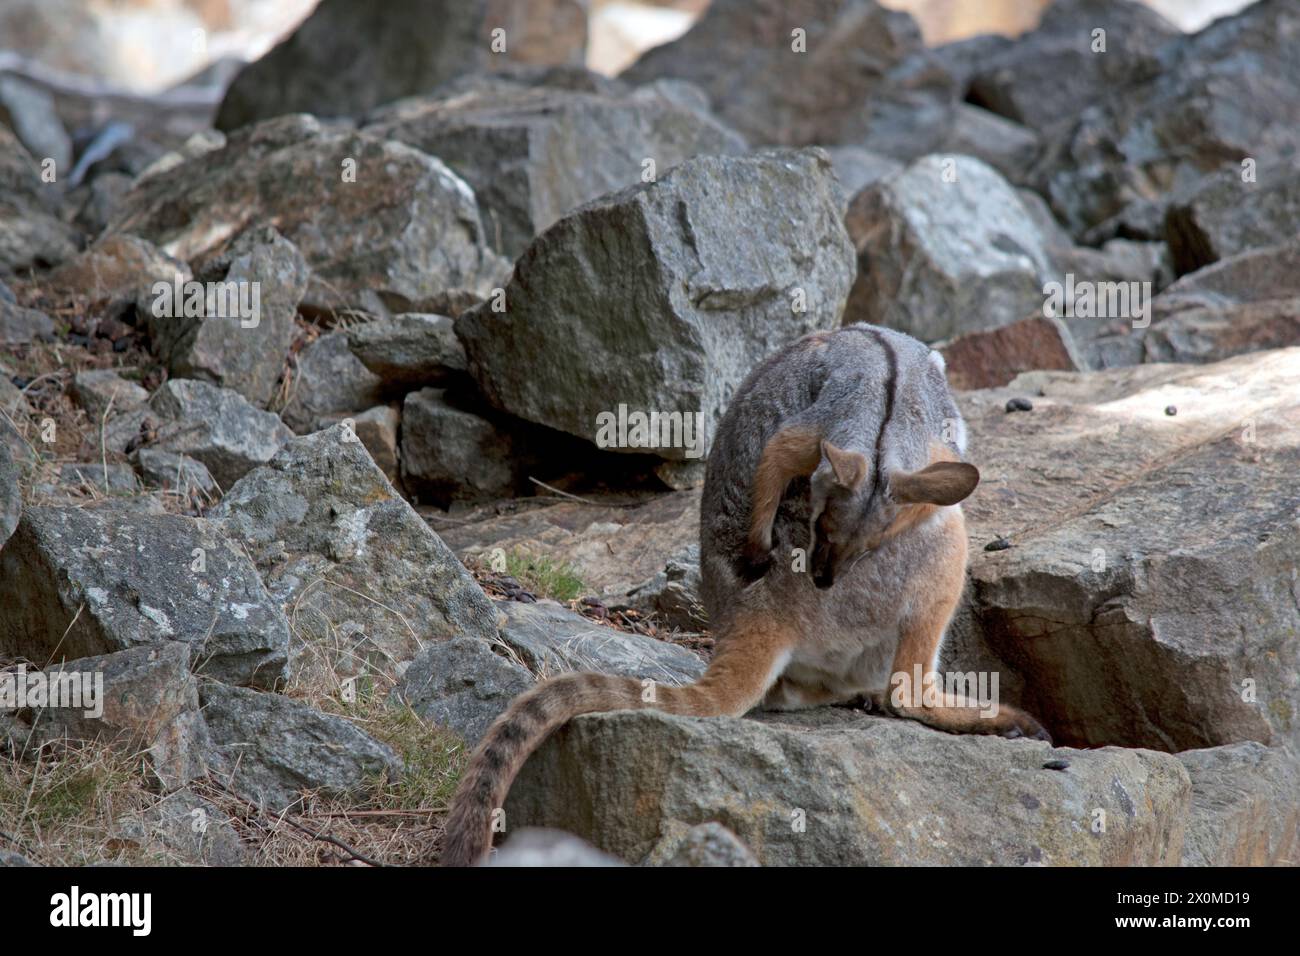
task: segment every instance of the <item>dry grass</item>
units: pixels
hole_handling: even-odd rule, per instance
[[[118,820],[141,813],[160,798],[146,789],[141,756],[125,755],[104,744],[59,743],[23,757],[0,756],[0,844],[42,865],[84,865],[107,862],[138,864],[182,862],[164,844],[142,845],[113,839]]]
[[[289,814],[270,813],[236,796],[214,778],[191,787],[229,816],[247,850],[246,864],[268,866],[383,865],[419,865],[433,863],[441,850],[443,818],[468,754],[463,742],[452,733],[433,727],[407,708],[391,706],[379,694],[362,694],[351,704],[335,699],[316,702],[322,709],[345,717],[395,750],[405,767],[397,780],[377,779],[370,793],[357,800],[308,795]]]
[[[215,774],[191,783],[189,789],[215,806],[229,821],[244,847],[246,865],[277,866],[370,865],[421,865],[436,860],[442,840],[442,820],[468,754],[461,739],[430,725],[407,708],[390,705],[379,694],[361,694],[353,704],[333,699],[324,709],[347,718],[395,750],[405,769],[396,779],[376,778],[366,793],[349,798],[308,794],[287,813],[273,813],[240,798]],[[166,796],[149,789],[144,754],[122,753],[107,742],[60,742],[34,752],[0,757],[0,848],[16,851],[43,865],[129,864],[134,865],[192,865],[200,861],[169,843],[143,821]]]

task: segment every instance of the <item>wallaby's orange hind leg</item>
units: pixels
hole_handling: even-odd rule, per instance
[[[738,617],[721,637],[707,671],[691,689],[702,702],[698,715],[741,716],[759,704],[778,680],[799,637],[795,630],[770,618],[755,615]]]
[[[964,522],[957,512],[949,517],[940,557],[938,575],[918,584],[918,592],[911,603],[913,609],[901,622],[901,638],[894,657],[891,675],[905,674],[913,682],[919,664],[922,675],[937,669],[940,644],[963,592],[966,563],[966,540]],[[937,701],[927,706],[921,696],[922,688],[912,687],[912,697],[901,704],[895,702],[892,690],[870,698],[876,709],[883,708],[898,716],[916,720],[932,727],[954,733],[995,734],[1010,737],[1022,736],[1050,740],[1046,730],[1031,715],[1007,705],[998,705],[995,714],[987,716],[980,704],[957,694],[937,692]]]

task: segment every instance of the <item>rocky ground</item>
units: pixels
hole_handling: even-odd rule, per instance
[[[1116,0],[1057,0],[1033,32],[926,48],[912,19],[864,0],[715,0],[689,32],[612,79],[583,70],[583,5],[403,0],[377,18],[349,0],[326,0],[290,39],[238,74],[215,111],[178,96],[103,99],[0,72],[0,679],[23,670],[102,675],[105,712],[0,704],[0,863],[369,864],[436,862],[446,805],[468,750],[512,697],[547,675],[582,668],[685,684],[704,670],[712,643],[699,595],[698,515],[703,453],[736,385],[763,356],[803,333],[861,320],[902,329],[942,349],[984,481],[967,504],[971,587],[945,647],[944,669],[999,673],[1001,698],[1041,717],[1057,743],[954,736],[841,708],[712,720],[629,713],[575,719],[528,762],[505,808],[510,831],[558,827],[601,850],[544,832],[519,832],[498,863],[1292,865],[1300,861],[1300,191],[1300,1],[1265,0],[1188,36],[1145,8]],[[629,449],[598,446],[598,417],[623,407],[700,414],[700,443]],[[507,51],[489,46],[496,23],[506,23]]]

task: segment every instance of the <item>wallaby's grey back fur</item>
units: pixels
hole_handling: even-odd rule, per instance
[[[701,510],[701,553],[704,564],[704,603],[712,622],[723,618],[747,583],[737,571],[736,556],[742,554],[750,529],[754,476],[767,443],[780,428],[807,424],[832,444],[865,455],[870,469],[866,479],[878,496],[890,471],[916,471],[929,464],[932,444],[939,441],[961,458],[966,450],[966,428],[945,379],[942,357],[918,340],[890,329],[857,323],[834,332],[809,335],[766,360],[738,388],[713,440]],[[796,478],[783,500],[773,528],[774,550],[787,558],[796,547],[810,551],[808,478]]]

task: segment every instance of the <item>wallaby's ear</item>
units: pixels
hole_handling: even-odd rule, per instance
[[[797,477],[811,475],[820,462],[820,434],[816,429],[796,425],[783,428],[774,434],[765,446],[754,476],[752,495],[750,533],[740,561],[740,573],[746,580],[753,581],[763,576],[770,562],[772,525],[782,497],[790,481]]]
[[[965,462],[941,461],[915,472],[894,474],[890,476],[889,485],[891,494],[895,501],[905,504],[920,503],[948,506],[956,504],[971,495],[980,480],[978,469]]]
[[[820,444],[821,453],[830,464],[837,484],[850,490],[854,489],[861,483],[867,472],[867,460],[862,454],[842,449],[823,439]]]

